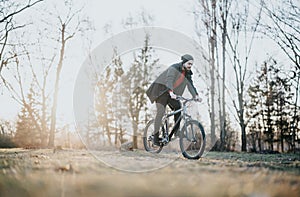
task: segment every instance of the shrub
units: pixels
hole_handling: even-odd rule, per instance
[[[0,136],[0,148],[13,148],[17,147],[16,145],[9,136],[1,135]]]

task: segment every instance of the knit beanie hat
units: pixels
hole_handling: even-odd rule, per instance
[[[184,54],[186,55],[181,56],[182,64],[183,64],[190,60],[194,60],[192,56],[188,54]]]

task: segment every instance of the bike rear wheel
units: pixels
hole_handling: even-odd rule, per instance
[[[202,155],[205,149],[206,142],[205,139],[205,134],[204,129],[200,122],[199,122],[195,120],[189,120],[183,127],[180,133],[180,141],[179,139],[180,147],[181,151],[184,157],[190,159],[199,159]]]
[[[147,124],[145,130],[144,129],[143,141],[144,147],[147,152],[156,153],[162,152],[161,151],[163,147],[162,145],[160,146],[155,145],[153,144],[154,128],[154,120],[150,120]]]

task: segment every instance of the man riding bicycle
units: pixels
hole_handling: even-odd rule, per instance
[[[169,68],[159,75],[157,79],[152,83],[146,93],[152,103],[156,102],[157,111],[154,124],[154,139],[153,143],[158,146],[160,145],[159,132],[160,127],[163,116],[165,112],[166,104],[174,111],[175,111],[181,108],[180,102],[176,99],[179,94],[181,97],[186,87],[187,86],[190,93],[195,99],[200,100],[196,89],[193,84],[192,78],[192,74],[191,68],[194,62],[193,56],[186,54],[181,57],[181,62],[171,65]],[[176,124],[172,132],[176,134],[180,126],[180,113],[174,114],[174,120]]]

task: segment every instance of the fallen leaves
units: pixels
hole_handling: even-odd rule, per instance
[[[68,172],[72,173],[75,172],[73,168],[72,164],[67,164],[65,165],[56,167],[55,170],[55,171],[60,172]]]

